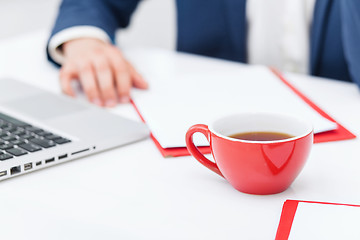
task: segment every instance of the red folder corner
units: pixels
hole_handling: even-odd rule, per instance
[[[346,140],[355,138],[357,137],[344,127],[338,123],[315,104],[297,89],[293,86],[282,76],[280,72],[272,68],[269,69],[285,84],[292,90],[302,99],[315,110],[321,115],[327,119],[337,124],[337,129],[325,132],[314,134],[314,143],[318,143],[334,141]],[[174,157],[185,156],[190,155],[186,147],[164,148],[162,147],[155,137],[151,133],[151,138],[152,138],[156,146],[164,157]],[[204,154],[212,153],[209,146],[198,147],[198,149]],[[145,122],[141,114],[136,106],[132,100],[131,102],[136,110],[143,122]]]
[[[299,202],[303,202],[321,204],[325,204],[342,205],[347,206],[360,207],[360,205],[345,204],[335,203],[322,202],[308,201],[290,200],[286,200],[283,206],[279,224],[276,235],[275,240],[287,240],[290,234],[293,222],[297,209]]]
[[[335,141],[344,140],[356,138],[356,136],[349,131],[344,127],[338,123],[321,109],[320,108],[297,89],[293,86],[282,76],[280,72],[272,68],[271,71],[291,89],[302,99],[315,110],[321,115],[327,119],[337,124],[337,129],[330,131],[315,134],[314,137],[314,143],[317,143]]]

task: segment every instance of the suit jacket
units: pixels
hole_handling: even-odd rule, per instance
[[[176,0],[178,33],[177,38],[177,50],[197,54],[241,62],[247,62],[247,41],[246,0]],[[313,21],[311,29],[310,50],[310,70],[312,75],[355,82],[360,86],[360,37],[360,0],[318,0],[315,5]],[[114,40],[116,29],[127,27],[131,16],[140,0],[63,0],[52,34],[53,35],[66,28],[81,25],[89,25],[101,28]],[[266,38],[263,43],[266,44]]]

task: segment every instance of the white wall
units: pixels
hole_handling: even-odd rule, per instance
[[[174,48],[175,44],[175,7],[174,0],[143,0],[140,4],[134,15],[129,29],[122,31],[118,34],[120,45],[129,46],[153,46],[167,48]],[[57,13],[57,10],[60,0],[0,0],[0,38],[6,38],[43,29],[50,31]]]
[[[59,0],[0,0],[0,39],[15,36],[24,33],[29,33],[29,32],[41,29],[50,29],[53,24],[54,19],[56,15]]]

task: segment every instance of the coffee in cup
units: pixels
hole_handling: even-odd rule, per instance
[[[269,141],[280,140],[294,137],[292,135],[280,132],[245,132],[241,133],[238,133],[230,135],[229,137],[232,138],[244,140],[259,141]]]

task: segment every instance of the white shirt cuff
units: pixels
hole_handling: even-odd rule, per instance
[[[105,42],[111,42],[110,38],[105,31],[97,27],[89,26],[75,26],[70,28],[65,29],[55,34],[50,40],[48,46],[48,51],[50,56],[56,63],[61,64],[64,62],[64,55],[60,47],[64,43],[71,40],[81,38],[93,38],[98,39]]]

